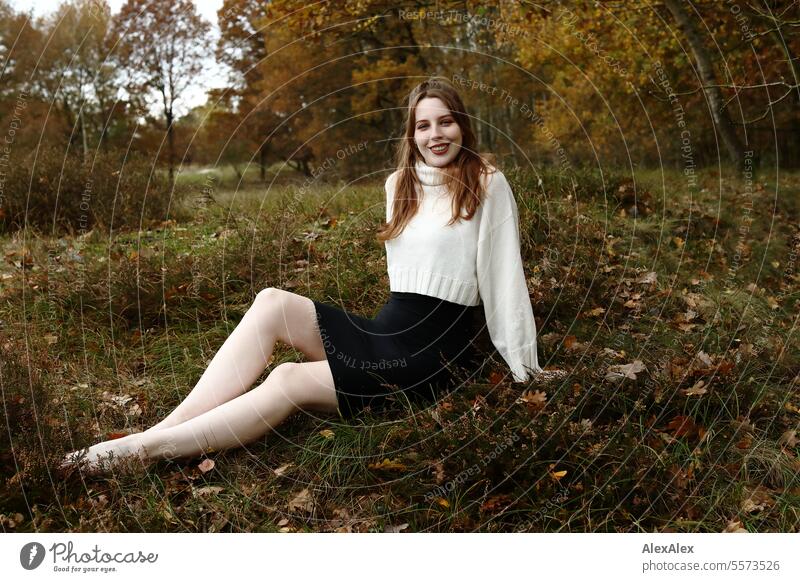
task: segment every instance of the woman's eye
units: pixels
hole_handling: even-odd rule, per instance
[[[452,122],[448,120],[443,122],[442,121],[442,125],[450,125],[451,123]]]
[[[421,125],[420,124],[417,128],[418,130],[422,130],[427,129],[427,125],[425,124]]]

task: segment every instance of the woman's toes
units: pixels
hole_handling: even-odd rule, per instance
[[[84,448],[71,452],[64,457],[60,463],[59,468],[64,469],[68,468],[75,465],[79,460],[87,454],[89,448]]]

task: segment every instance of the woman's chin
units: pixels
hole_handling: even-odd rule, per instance
[[[424,160],[430,166],[439,168],[444,167],[448,165],[453,161],[454,157],[448,156],[439,158],[441,157],[435,157],[429,157]]]

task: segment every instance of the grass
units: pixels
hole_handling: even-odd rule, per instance
[[[750,194],[738,180],[703,172],[697,191],[687,192],[682,174],[643,170],[636,175],[638,215],[630,214],[630,176],[611,174],[582,173],[577,189],[542,173],[543,185],[524,173],[509,172],[519,203],[523,258],[538,325],[540,363],[568,370],[569,377],[552,385],[516,385],[502,379],[507,371],[499,354],[487,352],[485,365],[434,405],[400,401],[347,422],[311,414],[291,417],[276,432],[245,448],[211,454],[215,468],[203,473],[198,459],[159,463],[145,471],[132,469],[88,481],[55,479],[51,469],[63,453],[116,433],[143,429],[157,422],[181,401],[262,287],[276,286],[371,317],[388,295],[384,248],[373,237],[385,209],[382,184],[335,185],[314,182],[270,168],[270,187],[259,184],[255,168],[240,188],[230,170],[215,171],[213,199],[200,196],[208,175],[193,168],[177,178],[195,192],[174,219],[139,231],[95,232],[84,238],[29,238],[3,237],[5,262],[0,267],[0,383],[6,423],[0,454],[5,479],[0,493],[0,521],[4,531],[385,531],[665,531],[718,532],[738,524],[749,531],[798,531],[800,520],[800,460],[797,437],[800,414],[800,351],[796,332],[798,223],[798,174],[781,175],[778,195],[768,177]],[[606,378],[609,368],[639,361],[645,370],[621,382]],[[264,377],[280,362],[302,359],[291,347],[278,344]],[[741,207],[748,196],[756,200],[746,224]]]

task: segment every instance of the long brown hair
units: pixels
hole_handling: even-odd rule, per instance
[[[392,218],[377,231],[377,240],[384,242],[398,236],[418,210],[419,202],[417,187],[421,185],[415,169],[416,162],[424,160],[414,141],[417,105],[424,98],[439,98],[451,112],[462,133],[462,144],[457,156],[447,167],[438,169],[445,174],[444,185],[452,195],[453,216],[446,226],[452,225],[461,218],[469,220],[473,217],[484,197],[484,188],[480,178],[490,172],[488,162],[477,152],[476,138],[462,100],[457,91],[447,79],[440,77],[433,77],[416,86],[409,95],[404,136],[400,141],[397,149],[396,162],[398,174],[392,209]],[[467,213],[461,217],[462,211]]]

